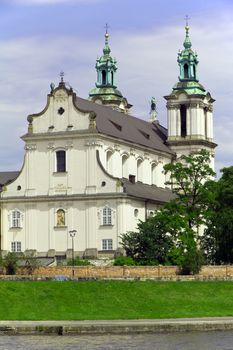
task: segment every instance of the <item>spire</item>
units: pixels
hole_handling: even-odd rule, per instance
[[[184,49],[180,52],[178,54],[178,58],[177,60],[180,67],[180,71],[179,80],[182,81],[198,81],[197,76],[198,55],[192,50],[192,44],[189,36],[189,32],[190,28],[188,24],[188,16],[186,16],[185,37],[184,44],[183,42]]]
[[[105,38],[105,46],[103,50],[104,55],[110,55],[111,50],[110,49],[108,42],[109,37],[108,30],[109,27],[107,23],[106,24],[105,29],[106,27]]]
[[[116,81],[117,61],[110,55],[111,51],[109,45],[109,36],[108,29],[109,27],[107,23],[105,27],[106,28],[105,35],[105,45],[103,49],[103,55],[99,58],[97,58],[95,67],[97,72],[97,80],[95,84],[96,88],[92,89],[89,94],[90,99],[97,102],[112,106],[112,108],[118,109],[122,111],[127,111],[132,106],[128,104],[126,99],[124,98],[119,90],[117,90]]]
[[[190,29],[188,25],[185,26],[186,35],[183,45],[185,49],[190,49],[192,45],[190,40],[189,33],[189,29]]]

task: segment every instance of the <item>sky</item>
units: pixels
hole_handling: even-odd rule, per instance
[[[233,0],[198,0],[192,1],[180,0],[0,0],[0,119],[1,123],[0,136],[0,171],[20,170],[23,163],[24,151],[24,144],[20,137],[27,132],[27,116],[41,111],[45,106],[51,83],[59,84],[61,70],[65,73],[64,80],[69,83],[80,97],[87,98],[90,90],[94,87],[96,79],[95,63],[97,56],[101,55],[104,44],[105,24],[109,23],[109,41],[112,56],[116,57],[118,66],[117,77],[117,87],[133,106],[131,114],[148,121],[150,108],[150,100],[153,95],[157,99],[158,119],[162,125],[167,126],[166,102],[163,97],[171,92],[173,86],[178,80],[179,71],[177,61],[177,52],[182,49],[185,35],[185,16],[189,15],[190,36],[194,50],[198,53],[199,58],[198,73],[200,82],[212,96],[216,100],[214,104],[214,141],[218,144],[215,161],[217,174],[221,168],[233,165],[233,68]]]

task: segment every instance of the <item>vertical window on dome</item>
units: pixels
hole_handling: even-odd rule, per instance
[[[181,125],[181,137],[185,137],[187,134],[187,109],[185,105],[181,105],[180,109]]]
[[[102,72],[102,84],[105,85],[106,85],[106,72],[104,69]]]
[[[56,152],[56,171],[59,172],[66,172],[66,152],[62,150]]]
[[[196,67],[197,66],[193,65],[193,71],[194,79],[196,79]]]
[[[114,75],[112,71],[111,73],[111,82],[113,86],[114,84]]]
[[[189,78],[188,71],[188,66],[186,63],[184,66],[184,78],[187,79]]]

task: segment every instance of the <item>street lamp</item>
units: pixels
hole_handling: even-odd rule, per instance
[[[72,276],[74,280],[74,238],[77,232],[77,230],[70,230],[69,232],[70,236],[72,239]]]

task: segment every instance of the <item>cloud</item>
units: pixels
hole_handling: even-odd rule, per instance
[[[0,141],[0,148],[1,170],[16,170],[20,168],[24,152],[20,136],[26,132],[27,126],[26,118],[28,114],[41,111],[46,103],[46,96],[49,91],[49,85],[51,81],[59,82],[59,71],[64,70],[65,78],[81,97],[87,97],[96,80],[95,63],[96,56],[101,54],[105,38],[97,40],[94,35],[88,38],[72,35],[66,36],[36,36],[9,40],[0,42],[1,51],[0,68],[0,91],[1,99],[0,106],[1,128],[3,132]],[[117,83],[119,89],[131,104],[135,104],[131,114],[147,120],[149,116],[149,103],[151,96],[155,96],[158,102],[159,118],[161,124],[166,125],[166,102],[163,97],[171,92],[173,86],[178,79],[177,51],[181,49],[184,38],[184,30],[175,24],[168,26],[151,28],[149,32],[135,33],[117,32],[111,34],[109,39],[112,55],[116,57],[118,62]],[[233,125],[231,121],[233,89],[232,85],[233,77],[232,63],[233,59],[233,22],[229,19],[219,15],[217,27],[215,17],[207,21],[201,22],[192,27],[190,35],[194,47],[199,55],[199,73],[200,81],[211,93],[216,100],[214,104],[215,140],[219,144],[216,154],[216,164],[217,171],[224,166],[232,165],[232,157],[233,141],[232,137]]]

